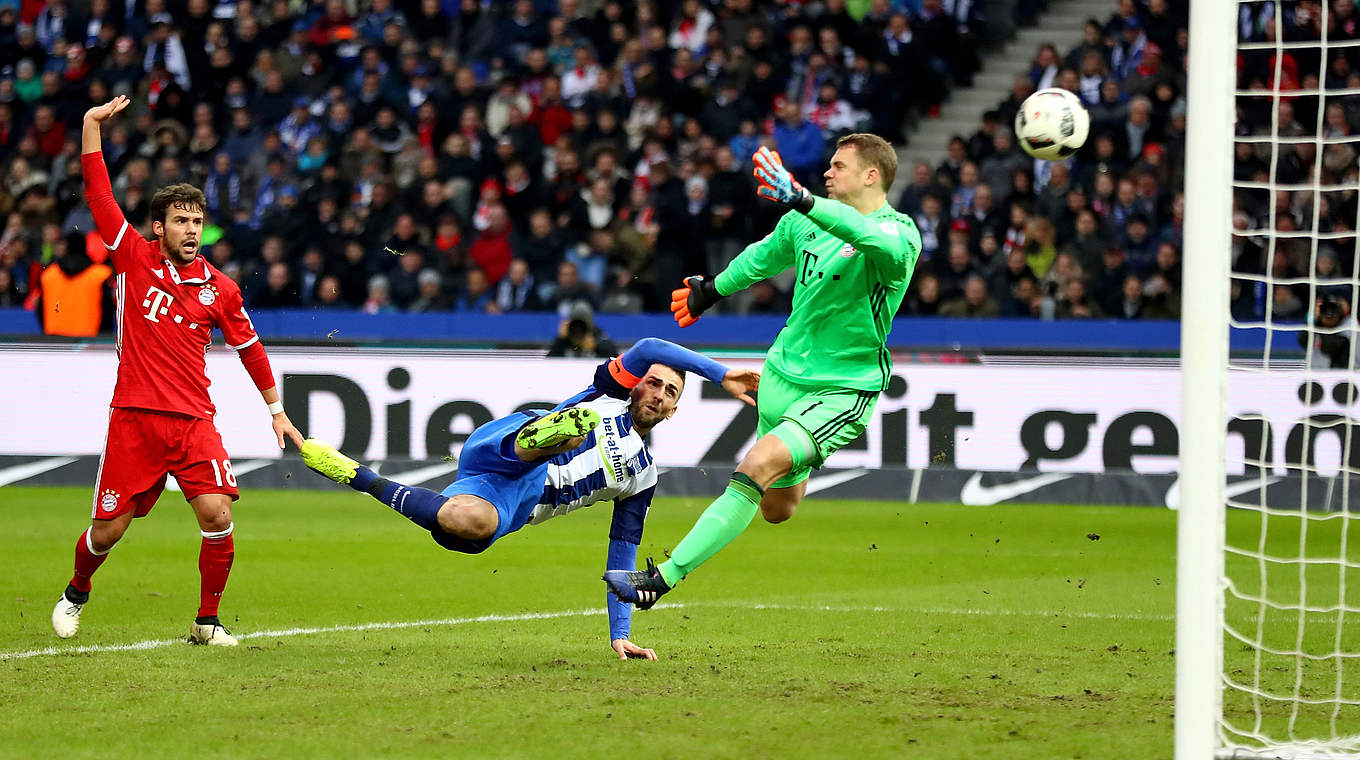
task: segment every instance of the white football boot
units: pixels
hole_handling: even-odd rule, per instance
[[[69,639],[76,635],[79,628],[80,617],[84,604],[78,604],[70,601],[63,592],[52,612],[52,625],[55,632],[60,638]]]
[[[218,622],[202,624],[195,622],[191,624],[189,636],[189,643],[199,645],[230,646],[238,646],[238,641]]]

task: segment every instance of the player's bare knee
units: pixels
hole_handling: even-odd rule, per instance
[[[450,498],[438,511],[438,521],[441,528],[446,532],[465,539],[474,540],[489,538],[493,535],[498,525],[498,515],[494,507],[484,500],[474,497],[468,498],[461,495]]]
[[[780,499],[772,500],[766,499],[761,502],[760,508],[762,516],[765,521],[772,524],[777,524],[789,520],[793,515],[797,506],[796,502]]]
[[[89,532],[89,539],[94,551],[101,553],[107,552],[119,541],[127,529],[128,522],[119,520],[97,520],[92,522]]]
[[[201,515],[199,521],[202,532],[219,533],[232,526],[232,518],[229,510],[213,510],[207,514]]]

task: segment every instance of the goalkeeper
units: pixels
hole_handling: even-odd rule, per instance
[[[693,275],[673,294],[672,311],[683,328],[724,297],[794,267],[796,278],[791,315],[767,354],[758,400],[758,440],[735,471],[724,493],[714,501],[660,567],[648,560],[646,571],[610,570],[603,578],[618,597],[644,610],[740,534],[759,510],[771,524],[790,519],[803,496],[811,469],[822,466],[827,457],[862,434],[891,375],[891,357],[884,344],[920,253],[921,237],[913,221],[885,203],[898,163],[891,144],[870,133],[842,136],[825,174],[827,199],[814,197],[783,168],[778,154],[762,147],[754,156],[759,195],[789,208],[769,236],[747,247],[714,281]]]

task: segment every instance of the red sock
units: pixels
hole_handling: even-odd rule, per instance
[[[75,550],[74,573],[70,583],[76,590],[87,593],[91,590],[91,577],[108,557],[108,550],[102,553],[94,553],[89,538],[89,528],[79,537]]]
[[[201,577],[201,599],[198,617],[217,616],[221,597],[227,581],[234,558],[234,543],[232,535],[233,526],[229,525],[227,529],[218,533],[203,533],[199,561],[199,566]]]

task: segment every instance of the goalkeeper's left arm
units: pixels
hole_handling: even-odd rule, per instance
[[[850,205],[831,199],[814,197],[812,206],[806,213],[807,218],[819,227],[837,238],[850,244],[857,250],[864,252],[866,256],[884,271],[894,271],[906,267],[915,252],[920,250],[920,240],[911,241],[904,233],[906,228],[893,221],[866,217]]]

